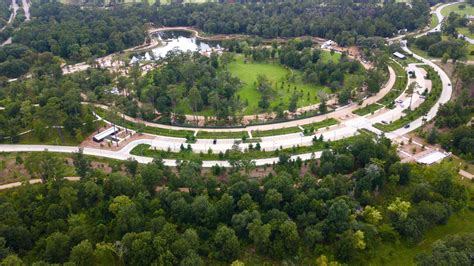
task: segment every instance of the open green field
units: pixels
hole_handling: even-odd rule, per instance
[[[422,242],[414,246],[409,246],[405,244],[393,245],[381,245],[377,252],[377,256],[367,265],[391,265],[395,266],[402,265],[406,266],[411,265],[415,265],[414,261],[413,261],[416,255],[422,252],[427,252],[431,250],[431,245],[436,241],[444,238],[450,235],[457,234],[470,233],[474,232],[474,212],[467,210],[456,214],[451,217],[446,225],[437,226],[427,232]]]
[[[467,3],[460,3],[456,4],[443,8],[441,12],[443,16],[447,16],[452,12],[454,12],[463,16],[466,15],[474,15],[474,7],[471,5]],[[463,5],[466,7],[463,9],[458,8],[462,5]]]
[[[431,23],[430,27],[433,28],[437,26],[439,22],[437,17],[436,14],[432,14],[431,17]]]
[[[466,27],[462,27],[457,29],[458,31],[458,33],[462,34],[467,37],[473,39],[474,39],[474,34],[470,32],[468,28]]]
[[[284,67],[276,63],[261,63],[249,61],[245,63],[243,55],[237,55],[232,63],[229,64],[229,71],[241,80],[243,84],[242,88],[237,93],[243,103],[248,103],[243,112],[246,116],[262,112],[258,106],[261,96],[256,87],[256,80],[259,75],[265,75],[272,84],[276,91],[276,95],[271,101],[271,108],[282,105],[283,109],[287,111],[291,97],[295,91],[303,94],[298,101],[298,107],[314,104],[319,102],[317,95],[319,91],[324,91],[329,92],[329,89],[323,86],[317,86],[303,83],[298,72],[293,72],[297,79],[293,82],[286,83],[286,79],[291,75],[291,70]],[[341,58],[334,54],[332,57],[328,51],[322,54],[328,54],[325,60]],[[282,88],[282,81],[285,83]]]

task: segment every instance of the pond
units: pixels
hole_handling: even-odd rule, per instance
[[[194,52],[209,53],[213,51],[217,51],[221,49],[219,42],[205,41],[198,40],[191,32],[183,31],[163,31],[155,33],[152,37],[156,38],[160,41],[162,45],[158,47],[153,49],[149,52],[133,57],[131,63],[144,60],[156,60],[162,58],[166,56],[169,51],[176,50],[186,52]]]

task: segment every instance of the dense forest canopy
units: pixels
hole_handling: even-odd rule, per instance
[[[333,39],[344,45],[355,45],[359,38],[377,36],[385,37],[392,36],[402,29],[414,30],[425,24],[429,17],[428,4],[425,0],[415,0],[411,9],[403,3],[387,3],[383,5],[371,3],[355,3],[351,1],[327,1],[323,4],[316,1],[308,1],[249,4],[218,4],[220,3],[154,5],[140,4],[129,6],[116,6],[112,8],[102,9],[63,5],[58,2],[35,4],[31,8],[34,19],[30,22],[22,24],[13,35],[13,41],[27,46],[37,52],[48,52],[74,62],[78,62],[116,52],[143,43],[145,39],[144,23],[153,22],[159,26],[192,26],[211,34],[248,34],[266,38],[303,36],[307,35]]]
[[[426,168],[400,163],[394,148],[387,139],[372,140],[369,136],[362,136],[343,143],[332,151],[324,151],[319,163],[315,161],[309,162],[307,174],[299,175],[303,162],[284,160],[274,167],[275,172],[259,180],[236,168],[223,177],[223,169],[213,168],[213,174],[201,174],[200,162],[181,162],[176,173],[164,166],[160,160],[140,167],[136,161],[127,161],[122,168],[109,175],[91,168],[89,160],[80,153],[74,155],[74,166],[82,178],[80,182],[66,182],[61,177],[61,159],[50,153],[31,154],[24,159],[32,173],[46,181],[46,185],[29,185],[0,194],[0,259],[15,253],[28,264],[38,261],[50,263],[63,263],[70,261],[80,265],[120,264],[131,265],[203,265],[219,261],[229,263],[249,253],[259,256],[290,260],[297,264],[313,263],[316,257],[324,255],[341,262],[363,263],[372,258],[380,245],[401,240],[418,243],[427,229],[439,224],[445,224],[452,213],[464,208],[469,202],[466,188],[454,182],[452,169],[441,166]],[[428,260],[430,256],[426,255],[419,260]],[[10,256],[7,261],[19,258]]]
[[[5,79],[0,79],[0,106],[5,108],[0,114],[0,140],[4,143],[17,143],[19,139],[18,133],[33,129],[32,134],[40,141],[48,140],[50,132],[46,129],[52,125],[65,127],[59,131],[62,136],[70,136],[74,139],[80,140],[92,132],[96,127],[91,111],[87,107],[82,105],[81,91],[88,91],[95,90],[98,95],[106,95],[111,86],[112,79],[109,72],[104,70],[91,69],[85,72],[76,75],[62,76],[58,60],[51,53],[31,54],[25,60],[33,62],[31,67],[32,77],[22,82],[9,82]],[[16,49],[7,51],[16,51],[20,54],[28,50],[21,46]],[[13,46],[7,46],[0,49],[0,59],[2,51]],[[0,63],[0,71],[3,63]]]
[[[145,39],[144,25],[149,19],[150,10],[141,6],[117,7],[112,10],[83,8],[76,6],[67,6],[56,3],[46,3],[32,6],[32,16],[36,18],[28,23],[23,24],[18,31],[14,33],[13,41],[25,45],[38,52],[49,52],[75,62],[84,61],[92,57],[97,57],[120,51],[143,43]]]
[[[429,15],[429,10],[427,2],[423,0],[413,0],[413,8],[409,8],[403,3],[387,3],[383,5],[372,3],[354,3],[354,1],[324,1],[324,5],[319,1],[293,1],[259,4],[214,4],[210,3],[198,5],[161,5],[153,19],[156,24],[168,26],[193,26],[206,32],[216,34],[245,34],[256,35],[266,38],[303,36],[304,35],[316,36],[352,44],[356,42],[358,36],[378,36],[387,37],[392,36],[402,29],[414,30],[426,23]]]

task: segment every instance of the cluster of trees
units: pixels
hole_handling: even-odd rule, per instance
[[[7,23],[9,19],[11,13],[9,9],[10,7],[11,1],[7,0],[0,0],[0,28],[3,28]]]
[[[461,156],[467,160],[474,160],[474,135],[473,124],[469,125],[474,109],[474,99],[472,95],[471,89],[474,84],[474,66],[470,65],[459,64],[455,68],[456,78],[460,80],[460,94],[454,102],[450,102],[440,107],[436,117],[435,124],[438,129],[432,129],[426,136],[427,140],[431,143],[439,143],[446,149]],[[443,133],[437,133],[439,128],[446,129]]]
[[[246,103],[239,98],[236,93],[241,86],[241,81],[234,77],[227,67],[234,59],[234,52],[243,53],[246,61],[267,62],[278,62],[283,66],[303,72],[302,77],[303,81],[311,84],[328,86],[335,92],[344,87],[346,92],[343,96],[345,104],[351,97],[351,90],[360,86],[365,81],[378,91],[382,79],[372,83],[372,74],[363,77],[364,70],[360,64],[344,55],[336,62],[326,62],[322,60],[322,51],[318,49],[313,49],[311,40],[306,39],[302,40],[296,39],[280,46],[273,44],[270,48],[259,44],[258,40],[254,42],[242,41],[229,41],[222,44],[230,50],[220,55],[212,53],[209,57],[195,53],[172,51],[162,60],[167,62],[143,77],[139,74],[127,79],[120,77],[118,84],[119,89],[127,89],[137,92],[127,98],[123,97],[119,105],[128,114],[135,117],[140,116],[147,120],[155,119],[156,115],[154,110],[158,110],[162,114],[161,122],[166,123],[175,122],[180,123],[184,122],[184,114],[211,110],[219,122],[238,122],[240,113]],[[277,84],[273,84],[263,75],[258,78],[255,84],[261,98],[258,105],[263,112],[269,110],[272,101],[275,97]],[[287,108],[291,111],[296,110],[297,102],[302,95],[295,94]],[[288,89],[293,79],[300,78],[299,74],[292,74],[288,79]],[[346,82],[347,73],[360,78],[350,78],[351,82]],[[144,104],[140,107],[133,101],[137,99]],[[376,71],[377,77],[384,74]]]
[[[426,35],[415,39],[408,39],[409,44],[413,43],[422,50],[427,51],[429,56],[441,58],[442,57],[444,62],[451,58],[454,62],[461,59],[465,59],[468,53],[466,43],[462,40],[451,38],[447,40],[442,40],[442,36],[441,33],[430,33]]]
[[[31,52],[29,48],[23,45],[14,44],[10,44],[2,47],[0,47],[0,76],[11,78],[16,78],[21,76],[28,72],[31,64],[33,63],[32,60],[33,53]]]
[[[255,250],[258,256],[292,260],[297,264],[307,264],[319,255],[329,255],[341,262],[362,263],[371,257],[383,242],[393,243],[400,239],[419,241],[427,228],[446,222],[452,212],[464,207],[467,199],[465,187],[455,184],[451,170],[441,167],[428,169],[399,163],[395,150],[386,138],[375,141],[366,136],[342,144],[332,152],[325,151],[320,162],[310,161],[311,172],[301,175],[302,160],[290,161],[282,157],[282,161],[273,167],[273,172],[261,179],[250,178],[248,171],[239,171],[238,164],[222,179],[223,170],[215,166],[209,174],[201,174],[201,164],[196,161],[180,161],[177,173],[166,167],[158,160],[143,166],[132,160],[126,161],[119,171],[107,175],[100,170],[91,168],[89,159],[80,153],[74,155],[74,166],[82,181],[69,183],[61,178],[61,157],[47,152],[29,155],[25,160],[32,174],[42,178],[47,183],[42,185],[28,185],[0,194],[0,259],[6,258],[4,262],[24,260],[28,265],[34,262],[59,263],[72,262],[78,265],[124,264],[129,265],[203,265],[218,261],[231,262],[240,258],[249,250]],[[400,189],[411,192],[402,199],[395,196]]]
[[[166,63],[159,68],[151,72],[137,82],[137,95],[142,102],[151,104],[151,112],[142,116],[146,119],[154,119],[154,109],[164,114],[170,114],[173,110],[176,114],[178,119],[190,110],[194,113],[200,112],[206,108],[213,110],[217,118],[225,121],[237,113],[241,109],[240,102],[235,95],[240,86],[240,80],[234,77],[227,71],[226,65],[230,60],[220,60],[218,54],[213,54],[209,57],[203,56],[198,53],[185,53],[177,51],[171,51],[165,59]]]
[[[470,234],[456,235],[449,236],[444,240],[440,240],[436,242],[432,245],[432,250],[428,253],[424,253],[417,255],[415,262],[419,265],[427,266],[430,265],[435,265],[441,262],[445,263],[448,265],[468,265],[472,264],[472,255],[474,251],[474,234]]]
[[[361,88],[364,83],[368,85],[369,91],[374,93],[379,91],[384,80],[384,76],[383,72],[376,69],[370,70],[366,73],[360,63],[354,60],[350,60],[346,54],[342,54],[338,62],[334,62],[330,59],[327,63],[322,61],[322,50],[311,49],[310,41],[298,41],[290,42],[278,51],[280,63],[303,72],[302,78],[304,82],[317,85],[321,85],[329,87],[332,92],[339,92],[338,98],[340,104],[347,104],[352,97],[352,90]],[[347,79],[349,73],[352,77]],[[332,56],[335,51],[331,51]],[[368,75],[361,76],[364,73]]]
[[[356,43],[358,36],[378,36],[387,37],[392,36],[402,29],[413,30],[425,24],[429,15],[428,3],[424,0],[416,0],[412,2],[413,8],[409,8],[403,3],[386,2],[383,6],[376,1],[360,3],[360,1],[341,1],[334,0],[325,2],[315,1],[283,2],[249,3],[235,5],[210,3],[199,5],[168,5],[159,7],[156,16],[152,19],[155,23],[167,26],[194,26],[206,32],[216,34],[244,34],[257,35],[264,38],[285,37],[292,37],[308,35],[321,37],[335,40],[339,43],[350,45]]]
[[[82,8],[78,6],[64,5],[55,2],[33,5],[31,15],[36,18],[29,23],[25,23],[19,30],[14,32],[13,41],[27,46],[37,52],[48,52],[74,62],[84,61],[88,59],[120,51],[143,43],[146,35],[143,24],[149,21],[151,10],[147,6],[135,5],[131,7],[119,7],[112,9],[96,9]]]
[[[0,141],[14,143],[19,141],[19,133],[30,130],[38,140],[43,141],[48,139],[53,126],[62,126],[57,128],[59,135],[65,138],[81,140],[96,128],[95,119],[88,107],[81,104],[81,91],[90,91],[95,90],[99,96],[110,87],[111,79],[107,79],[107,72],[92,69],[79,75],[62,76],[59,61],[49,53],[33,54],[34,64],[31,68],[32,77],[24,81],[9,82],[5,79],[0,79],[0,98],[1,106],[5,108],[0,114]],[[83,77],[88,75],[88,79]],[[110,100],[110,97],[104,97]]]
[[[469,20],[465,17],[453,12],[451,12],[443,25],[442,31],[446,34],[455,38],[459,37],[458,36],[458,33],[457,28],[462,27],[466,27],[469,22]]]

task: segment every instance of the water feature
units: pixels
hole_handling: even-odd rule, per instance
[[[133,63],[143,60],[155,60],[160,59],[166,57],[167,53],[173,50],[176,50],[186,52],[194,52],[209,53],[213,51],[217,51],[222,50],[218,42],[202,41],[196,38],[191,32],[183,31],[164,31],[155,33],[152,37],[156,38],[160,41],[162,45],[147,52],[137,57],[135,55],[130,62]]]

